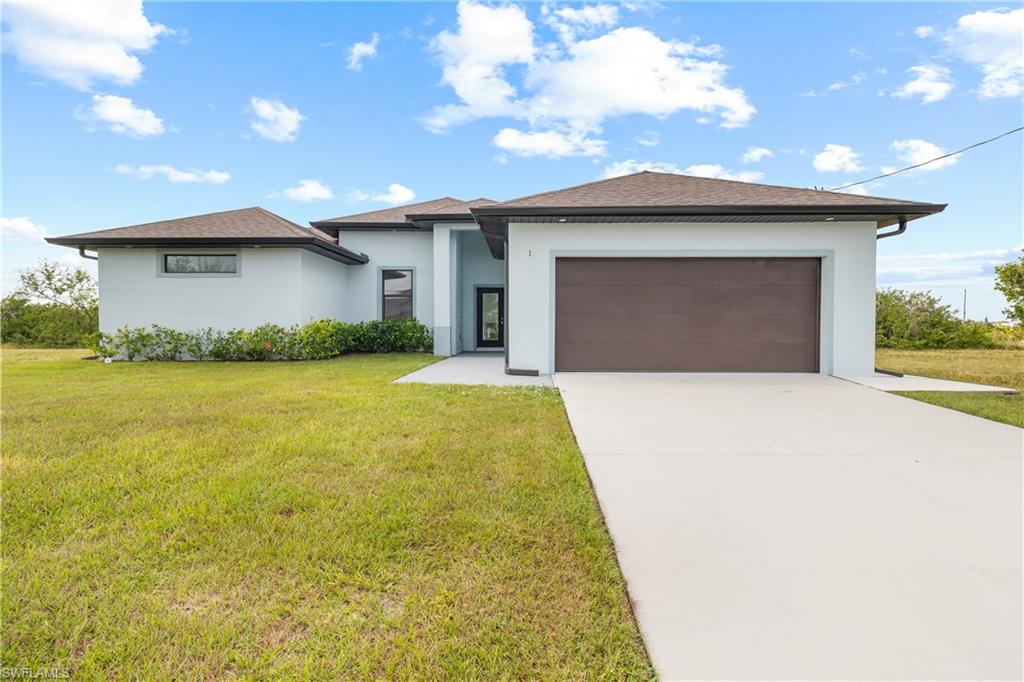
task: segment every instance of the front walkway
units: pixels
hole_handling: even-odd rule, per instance
[[[912,392],[927,391],[950,392],[971,392],[1013,394],[1019,392],[1012,388],[986,385],[911,375],[896,376],[877,373],[870,375],[848,376],[840,376],[839,378],[886,392]]]
[[[608,525],[648,651],[661,679],[1020,679],[1022,672],[1022,430],[822,375],[558,373],[556,379]]]
[[[505,374],[503,353],[486,353],[464,353],[446,359],[411,373],[396,380],[399,383],[413,382],[418,383],[508,386],[553,386],[551,375],[539,376],[517,376]]]

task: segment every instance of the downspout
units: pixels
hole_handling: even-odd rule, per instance
[[[876,240],[882,239],[899,235],[905,232],[907,228],[907,220],[906,216],[899,216],[897,229],[888,233],[876,234]],[[898,377],[903,377],[903,374],[895,371],[882,369],[875,366],[874,370],[876,373]]]
[[[898,217],[898,229],[887,233],[876,234],[876,240],[882,239],[899,235],[905,232],[907,228],[907,217],[902,215]]]
[[[83,258],[98,261],[98,256],[92,256],[85,253],[85,247],[80,245],[79,250],[79,255]]]

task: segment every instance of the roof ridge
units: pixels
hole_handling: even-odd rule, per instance
[[[651,171],[644,170],[633,173],[579,184],[563,188],[552,190],[516,197],[496,203],[501,204],[535,198],[550,194],[559,193],[584,187],[602,184],[615,180],[651,172]]]
[[[708,180],[726,183],[765,187],[772,187],[787,190],[813,191],[828,194],[844,196],[858,196],[862,198],[875,199],[910,204],[922,203],[902,199],[898,199],[866,195],[853,195],[847,193],[830,190],[819,189],[814,187],[796,187],[789,185],[783,185],[775,183],[752,182],[725,178],[712,178],[701,176],[676,173],[669,173],[661,171],[650,171],[646,170],[639,173],[648,173],[653,175],[674,176],[679,176],[704,180]],[[619,178],[629,176],[616,176]],[[635,172],[633,175],[640,174]]]
[[[91,234],[94,232],[109,232],[146,227],[163,223],[176,222],[182,220],[201,218],[232,213],[237,213],[258,208],[258,206],[216,211],[171,219],[158,220],[132,225],[104,228],[87,232],[81,232],[68,235],[63,235],[60,237],[74,237]]]
[[[404,219],[406,209],[413,209],[418,206],[443,202],[439,207],[446,206],[455,203],[462,203],[462,200],[449,196],[444,196],[427,200],[401,205],[392,206],[364,211],[358,213],[317,220],[310,221],[315,227],[317,223],[322,224],[344,222],[361,222],[353,219],[389,211],[403,211],[402,215]]]
[[[312,234],[309,229],[304,228],[299,225],[260,206],[252,207],[278,222],[283,223],[285,227],[289,228],[295,233],[301,236],[309,236]]]

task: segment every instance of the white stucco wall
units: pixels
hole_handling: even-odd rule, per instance
[[[556,257],[684,257],[801,256],[822,258],[821,308],[821,372],[829,374],[852,375],[871,373],[874,367],[875,263],[876,229],[874,223],[824,222],[816,223],[768,223],[750,224],[672,223],[592,224],[512,223],[509,230],[509,317],[507,324],[510,368],[551,373],[554,369],[554,266]]]
[[[343,320],[354,322],[381,319],[381,269],[413,269],[414,307],[414,316],[428,327],[434,327],[433,289],[434,285],[433,236],[430,231],[388,231],[379,232],[361,231],[345,231],[341,233],[339,243],[350,250],[367,254],[371,260],[365,265],[347,267],[347,284]]]
[[[348,279],[352,270],[369,267],[368,265],[351,265],[342,263],[306,250],[297,250],[300,255],[301,293],[300,322],[325,319],[343,320],[348,302]]]
[[[156,324],[184,331],[211,327],[219,329],[250,327],[269,322],[287,326],[302,321],[302,301],[301,250],[294,248],[263,248],[171,249],[175,253],[222,253],[235,252],[239,254],[239,274],[235,276],[159,276],[159,256],[166,250],[151,248],[113,248],[98,250],[98,274],[100,301],[100,329],[105,332],[112,332],[123,326],[138,327]]]

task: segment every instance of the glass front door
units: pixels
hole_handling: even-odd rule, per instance
[[[481,348],[500,348],[504,346],[504,288],[487,288],[481,287],[476,289],[476,347]]]

